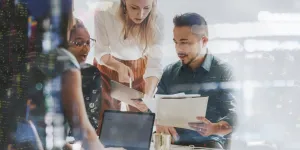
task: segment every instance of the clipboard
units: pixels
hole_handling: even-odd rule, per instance
[[[110,81],[111,87],[111,94],[110,92],[111,97],[117,100],[124,102],[128,104],[134,104],[134,101],[131,99],[142,99],[144,97],[144,93],[141,92],[124,85],[116,81],[112,80]]]

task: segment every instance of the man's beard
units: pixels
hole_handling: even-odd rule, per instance
[[[200,55],[204,55],[205,54],[206,56],[207,50],[206,48],[204,51],[203,50],[196,52],[198,53],[194,56],[196,57],[194,57],[185,65],[190,66],[190,64],[196,60]],[[202,53],[201,52],[204,52],[204,54]]]
[[[199,52],[196,52],[198,53],[194,56],[196,57],[194,57],[187,63],[184,65],[188,66],[193,62],[196,60],[199,55]]]

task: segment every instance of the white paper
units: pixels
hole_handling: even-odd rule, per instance
[[[185,93],[179,93],[170,95],[157,94],[156,93],[155,98],[173,98],[185,96]]]
[[[175,98],[173,99],[184,98],[188,98],[199,97],[202,95],[198,94],[190,94],[180,93],[176,93],[178,94],[168,95],[163,95],[159,94],[155,95],[155,98],[164,99],[172,99]]]
[[[151,111],[152,113],[156,113],[157,109],[157,106],[158,98],[151,98],[145,99],[144,97],[143,101]]]
[[[183,98],[187,96],[188,96],[190,95],[185,95],[185,93],[176,93],[178,94],[166,95],[156,94],[154,97],[156,98],[151,98],[145,99],[144,97],[143,101],[151,111],[151,112],[156,113],[157,109],[157,104],[158,100],[165,98]]]
[[[119,98],[120,99],[116,99],[126,104],[133,106],[135,106],[135,104],[134,100],[129,99]]]
[[[179,98],[171,99],[159,99],[157,102],[157,109],[156,113],[157,123],[159,125],[166,126],[170,126],[174,127],[183,128],[194,130],[195,129],[190,128],[188,124],[190,122],[198,122],[200,121],[196,119],[196,117],[201,116],[205,117],[206,116],[206,112],[208,100],[208,97],[197,97],[193,98],[183,98],[177,99]]]
[[[133,99],[140,99],[144,96],[142,92],[136,90],[126,86],[122,84],[112,80],[111,83],[111,94],[110,92],[111,97],[127,104],[132,105],[134,106],[135,104]]]

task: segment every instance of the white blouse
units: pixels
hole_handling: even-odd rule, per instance
[[[97,9],[95,12],[95,35],[96,39],[95,52],[95,57],[98,62],[102,65],[101,58],[104,55],[109,54],[119,59],[124,60],[136,60],[144,56],[143,55],[144,49],[140,47],[135,40],[126,39],[125,41],[121,35],[122,31],[122,24],[117,18],[117,11],[119,7],[120,3],[118,2],[114,2],[109,8],[105,10]],[[147,65],[145,75],[144,73],[144,78],[150,77],[154,76],[160,79],[163,71],[162,61],[163,55],[162,49],[163,39],[163,20],[162,15],[158,15],[157,20],[157,33],[155,34],[156,38],[156,44],[153,46],[148,48],[144,54],[148,57]]]

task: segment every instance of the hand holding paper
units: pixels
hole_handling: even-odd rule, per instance
[[[135,106],[135,104],[134,100],[143,98],[144,96],[144,94],[143,93],[129,87],[115,81],[111,80],[111,94],[110,92],[111,97],[118,100],[130,105]]]
[[[148,107],[147,106],[143,101],[139,100],[133,100],[135,104],[135,106],[133,107],[135,107],[141,111],[142,112],[147,112],[148,111]]]
[[[209,136],[213,134],[216,134],[218,130],[218,125],[217,123],[213,123],[209,121],[209,120],[204,117],[197,117],[198,120],[204,123],[189,123],[189,126],[195,130],[200,134],[203,136]]]
[[[159,99],[157,102],[157,124],[160,125],[165,126],[169,126],[188,129],[195,130],[189,126],[189,122],[195,122],[197,123],[201,122],[195,118],[198,116],[204,116],[205,118],[208,100],[208,97],[195,97],[195,95],[194,95],[187,98],[181,98],[183,97],[170,99],[171,98]]]

